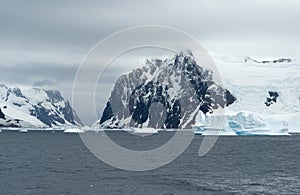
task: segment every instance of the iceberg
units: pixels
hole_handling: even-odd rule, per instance
[[[81,129],[77,128],[69,128],[71,129],[67,129],[63,132],[66,133],[84,133],[85,131]]]
[[[300,133],[300,113],[295,113],[293,114],[287,118],[288,124],[289,133]]]
[[[287,122],[283,120],[278,120],[270,119],[269,117],[265,117],[253,112],[238,112],[238,113],[228,116],[227,117],[227,122],[229,127],[238,135],[289,135],[288,131]]]
[[[19,132],[23,133],[27,133],[29,131],[26,129],[20,129]]]
[[[227,112],[224,116],[224,125],[222,129],[219,129],[218,135],[258,135],[289,135],[289,123],[283,118],[279,117],[275,117],[271,115],[263,115],[252,112],[245,111],[241,112]],[[208,135],[207,131],[211,128],[208,125],[210,120],[212,116],[204,116],[206,117],[200,116],[202,117],[197,117],[197,122],[194,127],[194,133],[198,135]],[[292,123],[295,124],[297,123]]]
[[[154,134],[158,133],[159,129],[151,128],[131,128],[133,127],[129,128],[129,131],[130,129],[133,133],[140,134]]]
[[[197,135],[202,135],[205,131],[205,129],[206,131],[205,126],[201,125],[199,126],[194,126],[194,134]]]

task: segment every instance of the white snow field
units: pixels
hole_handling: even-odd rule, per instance
[[[289,135],[289,133],[300,133],[300,67],[295,60],[282,60],[282,62],[272,60],[263,62],[258,60],[254,60],[248,57],[244,58],[213,57],[222,77],[224,87],[230,91],[237,99],[235,103],[225,108],[225,120],[224,129],[219,133],[222,135],[230,132],[239,135]],[[266,103],[270,96],[270,92],[276,92],[278,96],[275,102],[273,100],[268,107]],[[198,123],[207,123],[211,116],[201,117],[198,117]]]

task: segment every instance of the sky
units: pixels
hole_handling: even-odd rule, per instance
[[[184,1],[159,0],[145,1],[133,0],[125,1],[92,1],[60,0],[46,1],[30,0],[24,1],[0,0],[0,82],[10,86],[41,87],[47,89],[55,89],[60,90],[66,99],[72,100],[72,88],[75,75],[80,63],[94,45],[108,36],[123,29],[141,25],[162,25],[178,29],[187,33],[192,36],[213,56],[232,56],[237,57],[250,56],[257,59],[287,57],[298,59],[300,55],[300,21],[300,1],[284,0],[198,0]],[[119,60],[120,66],[126,61],[126,65],[140,62],[146,57],[157,56],[157,52],[146,51],[139,52],[132,61]],[[108,94],[110,85],[116,80],[116,76],[107,78],[103,83],[108,83]],[[124,69],[115,69],[117,76]],[[93,122],[83,117],[83,121]],[[78,110],[83,108],[74,108]]]

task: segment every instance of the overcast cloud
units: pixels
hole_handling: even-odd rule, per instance
[[[96,43],[112,33],[127,28],[139,25],[163,25],[177,28],[195,37],[210,54],[221,56],[243,56],[247,55],[257,58],[265,58],[288,57],[299,59],[300,53],[300,41],[299,37],[300,31],[300,2],[288,0],[283,1],[277,0],[264,1],[260,0],[196,0],[188,1],[154,0],[146,2],[137,0],[127,1],[66,1],[61,0],[53,1],[40,1],[29,0],[25,1],[1,0],[0,5],[0,73],[1,83],[14,86],[24,85],[58,89],[70,100],[73,80],[80,62],[87,53]],[[107,83],[113,82],[116,78],[111,78]],[[120,68],[115,70],[120,72]]]

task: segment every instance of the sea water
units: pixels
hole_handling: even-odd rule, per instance
[[[54,132],[30,131],[26,133],[7,131],[2,131],[0,135],[0,194],[7,194],[223,194],[300,194],[300,135],[282,136],[253,136],[249,137],[227,136],[219,137],[211,151],[204,158],[197,155],[203,136],[196,136],[187,150],[179,157],[168,165],[151,171],[137,172],[123,171],[110,166],[100,161],[94,156],[89,151],[82,142],[78,134],[68,134],[61,132]],[[152,149],[159,146],[172,138],[175,132],[162,132],[144,137],[137,136],[124,132],[108,132],[111,139],[120,145],[129,149],[144,150]]]

